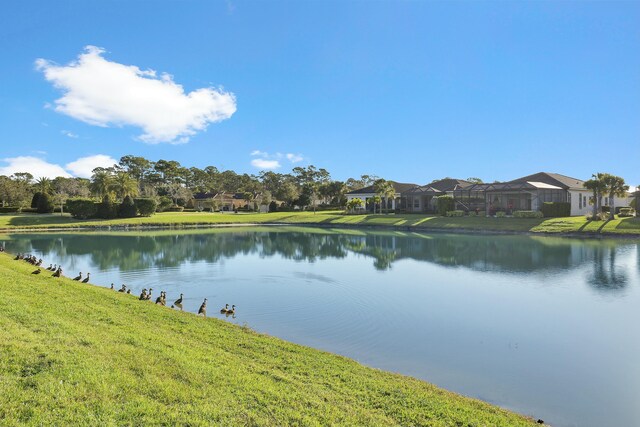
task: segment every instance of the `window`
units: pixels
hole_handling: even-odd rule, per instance
[[[414,200],[414,208],[419,208],[420,206],[420,201],[418,197],[415,197]]]
[[[579,209],[582,209],[583,203],[582,195],[579,194],[578,200],[579,202]]]

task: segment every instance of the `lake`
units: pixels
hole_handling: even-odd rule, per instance
[[[344,355],[374,367],[420,378],[445,388],[542,419],[556,426],[634,426],[640,418],[640,242],[627,240],[580,240],[550,237],[428,234],[381,231],[339,230],[287,227],[250,227],[177,231],[17,234],[0,236],[0,241],[9,251],[34,253],[48,263],[60,263],[68,277],[91,271],[92,283],[104,286],[127,284],[138,294],[142,288],[153,287],[155,296],[165,289],[171,302],[184,292],[184,310],[196,311],[205,296],[209,301],[209,314],[290,341]],[[235,319],[217,313],[226,302],[238,306]]]

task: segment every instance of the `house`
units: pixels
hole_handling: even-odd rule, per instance
[[[417,186],[404,192],[401,197],[401,210],[413,213],[435,213],[437,208],[435,198],[442,195],[448,195],[453,196],[455,190],[465,188],[473,184],[469,181],[450,178],[445,178],[423,186]]]
[[[247,206],[247,201],[243,198],[244,194],[242,193],[220,193],[203,192],[194,194],[193,199],[193,208],[200,211],[205,210],[210,211],[208,210],[232,211],[239,208],[243,208]]]
[[[374,198],[376,195],[374,185],[369,186],[346,193],[347,202],[353,199],[358,198],[364,201],[365,205],[364,208],[368,211],[372,212],[379,209],[380,205],[374,203]],[[406,183],[400,183],[393,181],[387,181],[392,184],[395,191],[394,197],[385,201],[383,196],[382,209],[394,210],[399,207],[400,202],[403,192],[416,187],[416,184]]]
[[[584,181],[556,173],[541,172],[505,182],[499,182],[488,184],[476,184],[456,190],[454,196],[458,204],[464,206],[464,210],[484,211],[488,216],[500,211],[510,214],[519,210],[527,210],[540,211],[544,202],[567,202],[571,204],[571,216],[590,214],[592,207],[590,203],[591,192],[584,187]],[[616,198],[613,199],[616,207],[629,206],[628,197]],[[603,206],[609,206],[609,197],[602,197]]]

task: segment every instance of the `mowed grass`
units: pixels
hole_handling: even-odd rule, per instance
[[[107,220],[76,220],[67,215],[7,214],[0,215],[0,230],[58,228],[98,228],[123,226],[140,227],[160,227],[201,226],[249,224],[279,224],[355,226],[381,226],[420,230],[454,230],[553,233],[625,234],[640,235],[640,218],[619,218],[609,221],[590,221],[583,216],[545,219],[474,217],[457,217],[451,218],[414,214],[405,214],[345,215],[339,211],[316,212],[284,212],[257,214],[253,213],[209,213],[205,212],[161,213],[148,217]]]
[[[312,426],[316,425],[419,426],[533,426],[532,420],[485,403],[448,392],[422,381],[365,367],[349,359],[290,343],[224,322],[139,301],[133,296],[65,279],[54,279],[45,271],[39,275],[29,274],[35,267],[0,253],[0,422],[3,426],[22,425],[209,425]]]

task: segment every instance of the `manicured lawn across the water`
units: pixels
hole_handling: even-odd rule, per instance
[[[0,418],[2,425],[246,425],[279,426],[285,425],[450,426],[534,426],[532,420],[477,400],[451,393],[419,380],[366,367],[346,358],[290,343],[215,319],[205,318],[138,300],[134,296],[51,276],[50,272],[32,275],[34,267],[23,261],[14,261],[9,254],[0,254]],[[219,307],[209,306],[210,314]]]
[[[0,230],[43,228],[71,228],[78,227],[89,228],[115,226],[166,226],[244,224],[309,224],[408,227],[416,230],[427,229],[528,232],[551,233],[599,233],[640,235],[640,218],[617,218],[611,221],[589,221],[584,216],[559,218],[540,219],[477,217],[444,217],[410,214],[345,215],[339,211],[322,211],[315,214],[311,212],[284,212],[257,214],[253,213],[196,213],[192,212],[174,213],[161,213],[148,217],[107,220],[76,220],[67,215],[52,214],[48,215],[28,214],[0,214]]]

